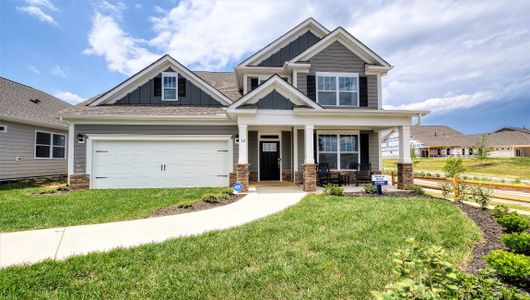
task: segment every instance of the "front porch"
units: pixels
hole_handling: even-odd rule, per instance
[[[248,191],[250,186],[259,186],[264,183],[291,183],[301,187],[308,192],[317,192],[318,186],[317,164],[324,162],[328,164],[330,171],[334,176],[338,173],[350,176],[344,188],[359,192],[363,187],[356,187],[356,169],[360,164],[368,165],[372,174],[381,173],[382,167],[380,143],[381,132],[387,128],[380,126],[337,126],[325,125],[285,126],[255,125],[239,124],[239,136],[235,139],[238,143],[238,162],[233,180],[244,184],[244,191]],[[404,153],[398,169],[398,187],[403,189],[412,183],[412,165],[410,161],[410,149],[404,149],[399,153]],[[409,126],[401,126],[400,130],[409,130]],[[405,140],[404,145],[409,147],[409,142]],[[399,136],[409,137],[408,133]]]

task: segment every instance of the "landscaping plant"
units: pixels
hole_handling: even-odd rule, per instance
[[[376,193],[376,189],[372,184],[368,183],[364,184],[363,183],[363,188],[365,193],[370,194],[374,194]]]
[[[479,204],[483,210],[488,208],[491,196],[491,190],[485,187],[479,185],[477,186],[470,186],[469,189],[469,199]]]
[[[344,189],[336,184],[329,183],[324,186],[324,193],[325,195],[336,196],[343,196],[344,194]]]
[[[452,177],[465,171],[465,169],[463,165],[463,160],[460,158],[448,158],[444,167],[443,166],[443,170],[447,175],[447,177]]]
[[[509,214],[510,212],[509,208],[507,205],[503,204],[498,204],[491,210],[491,214],[495,219],[501,218]]]
[[[207,203],[220,203],[219,194],[215,194],[211,193],[212,194],[206,194],[202,197],[202,201],[206,202]]]
[[[409,186],[409,190],[415,191],[414,192],[415,194],[420,195],[425,195],[425,191],[424,190],[421,186],[413,184]]]
[[[486,135],[482,135],[481,137],[476,143],[473,147],[474,148],[473,155],[476,159],[480,160],[480,164],[483,165],[483,160],[487,159],[488,158],[491,151],[491,148],[486,145],[487,143],[487,139]]]
[[[394,272],[398,277],[398,282],[387,285],[385,292],[371,292],[378,299],[494,299],[528,299],[529,295],[525,293],[520,293],[514,288],[509,288],[496,279],[491,271],[482,270],[478,276],[461,273],[447,260],[448,254],[439,246],[427,246],[419,243],[414,240],[408,240],[409,248],[403,249],[394,253]]]
[[[497,219],[497,222],[506,229],[509,233],[516,232],[522,232],[530,228],[530,222],[525,218],[521,216],[514,212],[511,213],[506,215],[502,217]]]
[[[505,279],[507,281],[519,285],[523,285],[527,284],[530,277],[530,257],[521,254],[517,254],[501,250],[494,250],[488,254],[485,258],[487,264],[496,271],[498,275]]]
[[[501,240],[509,250],[515,253],[522,254],[530,256],[530,233],[512,233],[510,234],[506,234],[502,236]]]

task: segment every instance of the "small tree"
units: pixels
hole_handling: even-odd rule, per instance
[[[463,165],[463,160],[460,158],[448,158],[445,165],[443,169],[449,177],[452,177],[465,171],[465,169]]]
[[[486,146],[487,142],[487,138],[486,135],[482,135],[478,141],[477,141],[473,147],[474,150],[473,155],[476,159],[480,160],[480,164],[483,165],[483,160],[487,159],[489,157],[491,150],[491,148]]]
[[[417,158],[416,153],[415,143],[411,142],[410,145],[410,157],[413,161],[414,160]]]

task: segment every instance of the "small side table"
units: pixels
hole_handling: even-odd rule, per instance
[[[340,174],[339,176],[341,185],[349,185],[350,183],[350,175],[348,174]]]

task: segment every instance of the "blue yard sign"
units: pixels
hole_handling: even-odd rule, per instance
[[[239,192],[243,189],[243,185],[240,183],[234,183],[232,187],[234,192],[238,193]]]
[[[382,195],[382,186],[387,186],[389,181],[387,176],[383,175],[372,175],[371,181],[373,186],[376,186],[377,192],[378,195]]]

